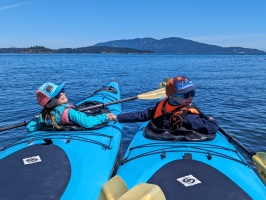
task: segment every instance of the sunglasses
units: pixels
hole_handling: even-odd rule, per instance
[[[65,91],[63,87],[60,91],[54,98],[59,99],[61,97],[61,93],[65,93]]]
[[[181,95],[185,98],[183,99],[188,99],[188,98],[196,96],[195,95],[195,90],[193,90],[187,93],[181,94],[176,94],[172,95],[175,97],[176,96],[181,96]]]

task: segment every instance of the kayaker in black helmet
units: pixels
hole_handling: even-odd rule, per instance
[[[155,107],[148,108],[143,111],[119,114],[116,118],[118,122],[122,123],[141,122],[151,120],[152,124],[161,129],[165,129],[173,131],[182,128],[189,130],[193,130],[203,134],[215,134],[218,130],[219,126],[217,121],[212,117],[208,119],[201,117],[198,109],[194,106],[192,104],[193,97],[195,96],[195,89],[201,86],[194,85],[191,80],[184,76],[179,76],[170,79],[166,84],[165,88],[167,97],[158,103],[157,103]]]
[[[44,125],[49,127],[53,127],[56,129],[61,129],[60,124],[68,123],[73,122],[84,128],[92,128],[98,126],[98,125],[115,119],[115,115],[111,113],[105,113],[94,116],[88,116],[83,112],[76,110],[74,106],[68,103],[68,100],[63,87],[65,83],[59,85],[49,82],[45,83],[37,90],[36,95],[39,105],[43,107],[42,113],[35,118],[31,120],[27,126],[27,131],[32,132],[41,129]]]

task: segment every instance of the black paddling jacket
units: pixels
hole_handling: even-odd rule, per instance
[[[168,103],[168,99],[167,98],[157,103],[155,107],[145,109],[144,111],[141,111],[129,113],[124,113],[117,115],[118,122],[123,123],[144,122],[150,120],[154,123],[153,124],[159,128],[163,128],[171,130],[177,129],[181,127],[184,127],[189,130],[194,130],[200,133],[207,134],[215,134],[218,130],[219,126],[217,120],[207,120],[204,118],[200,117],[198,110],[192,106],[174,106]]]

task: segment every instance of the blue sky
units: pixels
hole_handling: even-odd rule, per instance
[[[29,1],[25,0],[0,0],[0,48],[15,47],[27,47],[39,45],[54,49],[68,47],[72,48],[90,46],[100,42],[104,42],[112,40],[141,38],[148,37],[159,39],[170,37],[179,37],[209,44],[219,45],[225,47],[236,46],[266,50],[266,0],[129,0],[35,0]]]

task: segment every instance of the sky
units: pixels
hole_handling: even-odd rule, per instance
[[[224,47],[238,47],[253,48],[266,51],[266,0],[0,0],[0,48],[18,47],[24,48],[38,45],[53,49],[66,48],[73,48],[91,46],[100,42],[105,42],[113,40],[142,38],[149,37],[156,39],[161,39],[171,37],[178,37],[208,44],[218,45]]]

